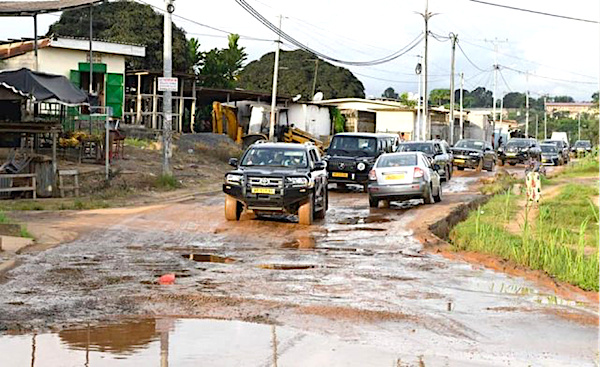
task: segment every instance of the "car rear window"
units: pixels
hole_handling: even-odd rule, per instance
[[[557,152],[557,147],[554,145],[548,145],[543,144],[541,147],[542,152],[547,153],[553,153]]]
[[[398,149],[398,151],[405,152],[414,152],[419,151],[428,154],[433,154],[434,152],[432,144],[428,143],[408,143],[404,144],[401,144]]]
[[[399,167],[408,166],[417,166],[417,158],[416,154],[404,154],[402,155],[385,155],[380,157],[379,161],[377,165],[378,168]]]

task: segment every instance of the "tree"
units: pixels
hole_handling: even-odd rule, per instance
[[[512,92],[507,94],[503,97],[503,107],[506,108],[524,108],[526,105],[526,95],[523,93],[516,92]]]
[[[595,92],[591,97],[592,98],[592,102],[596,104],[600,103],[599,102],[599,92]]]
[[[408,107],[414,107],[417,105],[417,101],[415,100],[409,99],[409,96],[407,92],[405,92],[401,94],[399,98],[400,102]]]
[[[570,103],[574,102],[574,99],[572,97],[568,96],[555,96],[550,99],[554,102],[563,103]]]
[[[194,73],[198,73],[198,66],[201,57],[200,46],[199,40],[195,38],[191,38],[188,43],[188,51],[191,64],[191,68]]]
[[[399,97],[399,96],[392,87],[388,87],[384,92],[382,95],[382,97],[392,99],[398,99]]]
[[[474,108],[481,107],[479,108],[486,107],[493,107],[493,95],[492,91],[488,91],[485,87],[478,87],[470,92],[468,96],[472,97],[472,102],[470,107],[476,107]]]
[[[197,65],[198,75],[201,75],[200,84],[204,86],[216,88],[225,88],[229,89],[235,87],[237,83],[237,78],[243,63],[246,59],[247,55],[244,48],[238,45],[239,35],[235,34],[230,34],[229,39],[228,48],[222,49],[215,48],[207,52],[200,53],[199,60]]]
[[[429,99],[432,105],[433,104],[442,105],[446,104],[450,102],[450,90],[448,89],[433,89],[430,93]]]
[[[156,13],[150,6],[131,1],[118,1],[114,2],[105,2],[94,7],[93,14],[93,37],[97,39],[104,39],[108,41],[146,45],[146,54],[145,58],[135,57],[128,57],[126,60],[128,68],[139,69],[162,70],[163,64],[163,15]],[[62,12],[59,20],[51,25],[47,35],[78,37],[89,38],[89,12],[87,8]],[[188,43],[184,31],[173,23],[173,67],[174,71],[189,72],[191,65],[190,53],[188,51]]]
[[[282,51],[280,55],[280,67],[278,79],[278,93],[292,95],[300,94],[306,99],[312,99],[312,88],[315,75],[315,56],[302,50]],[[365,98],[364,85],[348,69],[335,66],[320,59],[318,69],[316,89],[324,94],[325,98],[333,98],[354,97]],[[271,92],[274,60],[274,52],[263,55],[259,60],[248,63],[239,74],[239,87],[246,89],[267,92]]]

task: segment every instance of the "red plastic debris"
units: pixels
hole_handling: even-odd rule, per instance
[[[171,273],[169,274],[165,274],[160,277],[158,282],[162,285],[170,285],[174,284],[175,280],[175,274]]]

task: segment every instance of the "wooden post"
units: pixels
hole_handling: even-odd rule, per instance
[[[36,177],[34,176],[30,177],[32,178],[33,196],[34,201],[37,197],[37,192]]]
[[[135,124],[137,125],[141,124],[142,101],[141,92],[141,75],[139,74],[136,76],[138,77],[137,84],[137,89],[136,110],[136,119]]]
[[[196,115],[196,89],[195,80],[193,80],[192,95],[193,98],[191,108],[191,114],[190,129],[191,133],[195,133],[194,126]]]
[[[157,127],[157,80],[155,76],[154,78],[153,85],[152,106],[152,120],[151,125],[153,129],[156,129]]]
[[[184,89],[185,79],[181,78],[180,93],[180,97],[178,109],[179,116],[178,117],[178,132],[180,133],[184,132],[182,130],[183,126],[184,98],[183,100]]]
[[[53,174],[56,175],[58,167],[57,166],[57,134],[56,132],[52,132],[52,162]]]

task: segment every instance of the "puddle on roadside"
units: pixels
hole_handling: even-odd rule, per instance
[[[334,335],[322,335],[288,327],[236,321],[198,319],[181,319],[159,318],[130,320],[119,323],[80,327],[51,333],[20,335],[0,335],[0,366],[90,366],[94,367],[113,366],[195,366],[199,365],[222,366],[327,366],[336,365],[340,366],[395,365],[397,360],[417,362],[418,357],[393,353],[389,349],[345,341]]]
[[[261,264],[257,266],[262,269],[277,270],[302,270],[318,268],[322,268],[323,266],[316,265],[312,264]]]
[[[198,262],[222,263],[228,264],[236,262],[236,260],[232,258],[215,255],[209,254],[182,254],[181,256],[186,259],[191,260]]]

